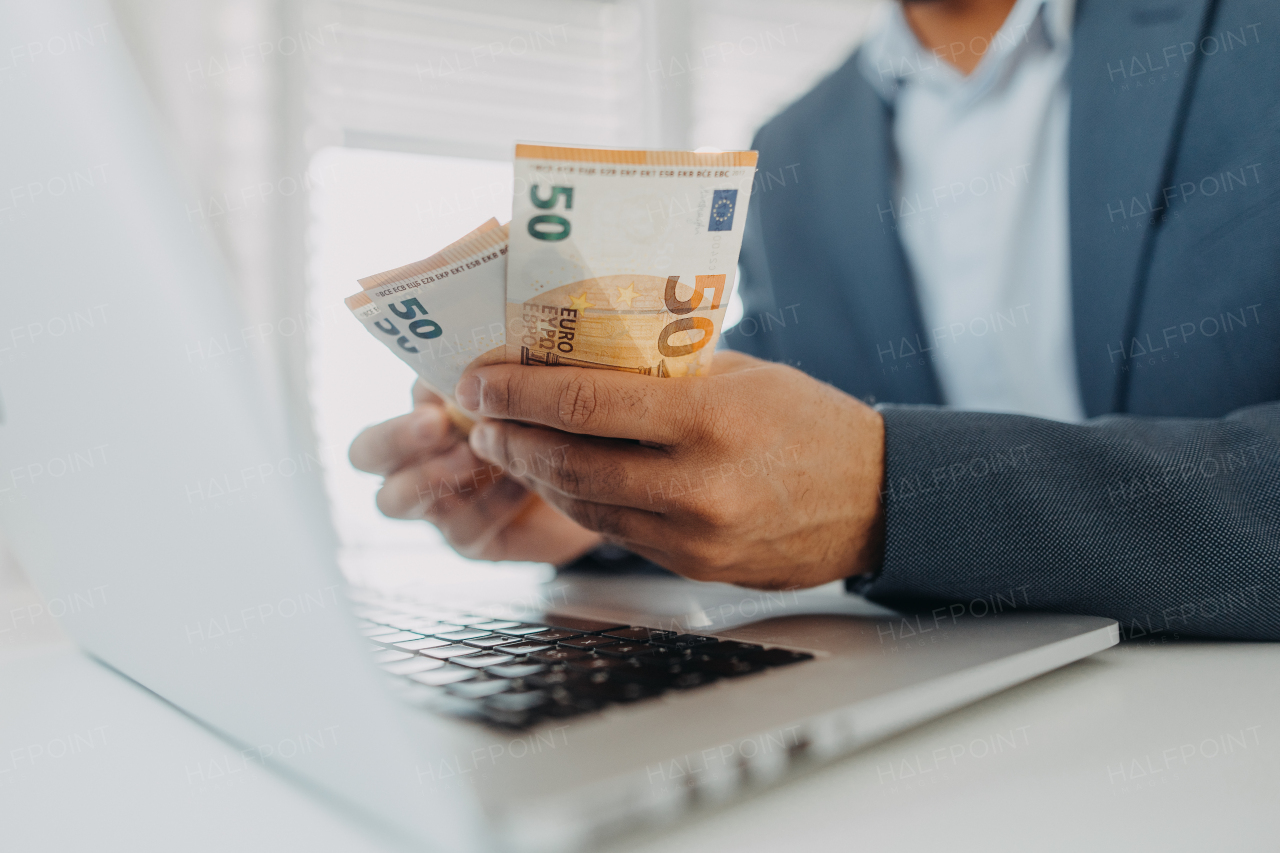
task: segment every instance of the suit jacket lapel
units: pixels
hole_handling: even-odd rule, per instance
[[[1162,193],[1176,149],[1182,105],[1200,53],[1195,48],[1216,0],[1078,0],[1069,80],[1072,100],[1069,139],[1069,179],[1073,317],[1078,375],[1086,412],[1090,417],[1123,407],[1124,372],[1132,353],[1132,342],[1124,340],[1144,284],[1146,260],[1167,201]]]

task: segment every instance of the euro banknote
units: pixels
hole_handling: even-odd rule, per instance
[[[427,353],[409,341],[408,335],[402,336],[395,322],[383,316],[386,312],[371,299],[363,288],[360,292],[344,299],[346,305],[374,338],[385,344],[393,353],[417,372],[422,379],[435,389],[435,385],[424,371]],[[408,266],[434,269],[439,265],[442,253],[465,243],[478,235],[499,227],[498,220],[491,218],[475,229],[427,258]],[[370,286],[382,276],[394,278],[397,273],[409,267],[403,267],[358,280],[362,287]]]
[[[468,364],[501,361],[504,353],[504,314],[507,229],[493,220],[424,260],[358,280],[364,290],[344,301],[365,328],[418,374],[427,385],[452,403],[454,388]],[[451,405],[451,414],[459,424],[470,421]]]
[[[701,375],[708,370],[731,295],[757,157],[754,151],[711,153],[573,148],[517,144],[506,288],[506,360],[523,364],[604,367],[657,376]]]
[[[417,372],[420,379],[439,394],[439,389],[426,378],[419,362],[417,353],[400,347],[389,337],[383,312],[370,298],[367,293],[362,291],[343,300],[352,313],[376,339],[385,344],[393,353]],[[471,428],[474,424],[474,420],[459,408],[449,395],[441,395],[446,396],[445,409],[450,420],[465,434],[469,434]]]

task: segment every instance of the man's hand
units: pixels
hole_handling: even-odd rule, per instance
[[[476,458],[444,409],[444,400],[420,383],[414,383],[414,411],[364,430],[353,442],[348,456],[357,469],[386,476],[377,498],[378,509],[392,518],[425,519],[438,526],[448,542],[463,555],[478,559],[565,563],[599,544],[602,537],[577,525],[503,472],[502,468]]]
[[[730,352],[716,353],[712,376],[658,379],[617,371],[501,364],[471,369],[457,386],[456,397],[463,408],[485,418],[472,431],[469,444],[477,456],[502,467],[578,524],[688,577],[767,589],[810,587],[873,569],[882,557],[883,523],[879,499],[884,467],[884,426],[878,413],[849,396],[794,369]]]

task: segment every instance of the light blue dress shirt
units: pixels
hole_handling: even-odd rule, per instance
[[[894,109],[894,141],[899,164],[896,197],[879,211],[881,221],[896,228],[908,255],[929,340],[931,356],[948,405],[964,409],[1028,414],[1065,421],[1082,420],[1083,409],[1075,368],[1071,313],[1067,181],[1069,90],[1065,73],[1069,57],[1073,0],[1018,0],[990,45],[983,38],[926,52],[910,29],[899,3],[891,4],[873,29],[861,56],[861,71]],[[982,55],[976,69],[966,77],[947,62],[948,53]]]

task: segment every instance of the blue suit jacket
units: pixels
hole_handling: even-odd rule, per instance
[[[881,404],[886,426],[886,548],[882,571],[857,587],[872,599],[901,608],[961,602],[977,616],[1015,606],[1112,616],[1130,636],[1151,632],[1280,639],[1280,254],[1280,3],[1268,0],[1078,0],[1070,71],[1069,202],[1075,353],[1088,422],[1074,426],[1027,417],[945,410],[905,255],[890,212],[895,161],[891,137],[892,114],[850,61],[763,128],[754,143],[761,156],[741,255],[746,320],[724,338],[730,347],[795,366],[864,400]]]

